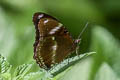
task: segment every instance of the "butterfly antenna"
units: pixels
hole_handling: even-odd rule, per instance
[[[88,26],[89,22],[88,21],[85,25],[85,26],[80,34],[79,34],[78,38],[79,40],[85,30]]]

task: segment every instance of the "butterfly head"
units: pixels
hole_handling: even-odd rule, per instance
[[[79,44],[81,40],[82,39],[77,39],[74,41],[75,44]]]

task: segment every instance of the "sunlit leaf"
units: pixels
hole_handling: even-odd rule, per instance
[[[41,79],[46,80],[51,80],[53,79],[46,76],[47,74],[48,73],[41,71],[37,71],[39,72],[35,72],[27,74],[24,78],[24,80],[43,80]]]
[[[96,75],[95,80],[120,80],[120,79],[115,73],[113,70],[108,64],[104,63],[101,65],[101,67],[98,71]]]
[[[12,66],[9,64],[3,56],[2,57],[0,53],[0,78],[4,80],[5,79],[10,80],[11,78],[11,76],[10,71]]]
[[[27,72],[31,69],[32,65],[33,64],[24,64],[19,66],[18,66],[15,71],[14,74],[14,80],[18,79],[16,80],[18,80],[23,78]]]
[[[117,75],[119,75],[120,73],[120,68],[118,66],[120,65],[119,61],[120,57],[120,50],[119,52],[120,47],[118,41],[113,37],[111,33],[104,28],[96,26],[94,29],[93,27],[92,36],[93,34],[92,39],[92,43],[91,47],[92,45],[92,50],[96,51],[97,53],[97,54],[94,59],[95,59],[94,62],[93,66],[92,70],[93,69],[90,76],[91,77],[90,80],[93,80],[96,74],[103,62],[106,62],[110,65]]]

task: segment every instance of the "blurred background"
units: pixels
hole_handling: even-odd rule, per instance
[[[64,76],[60,77],[60,80],[120,80],[120,0],[0,0],[0,54],[7,58],[8,62],[13,65],[13,69],[20,65],[24,63],[30,63],[28,62],[32,61],[36,62],[33,59],[33,44],[35,40],[35,29],[32,21],[32,17],[35,12],[43,12],[55,17],[63,24],[64,24],[67,29],[71,34],[74,39],[76,39],[80,33],[87,22],[89,22],[90,23],[88,27],[81,37],[82,39],[80,46],[80,50],[79,53],[82,54],[86,52],[90,52],[92,51],[96,52],[96,54],[81,61],[80,63],[73,67],[73,69],[67,72]],[[35,65],[36,69],[35,67],[32,71],[39,70],[39,67]]]

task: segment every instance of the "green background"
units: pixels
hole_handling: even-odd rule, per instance
[[[6,57],[8,62],[12,65],[13,65],[13,69],[20,65],[34,61],[34,66],[33,71],[38,71],[40,67],[38,67],[33,59],[33,44],[35,40],[35,29],[32,20],[33,14],[36,12],[42,12],[47,13],[57,18],[67,29],[70,33],[73,38],[76,39],[84,27],[87,22],[89,22],[89,26],[88,27],[81,37],[82,39],[79,52],[80,54],[93,51],[97,53],[96,54],[81,61],[80,63],[73,66],[72,70],[68,71],[66,74],[59,78],[61,80],[120,80],[120,0],[0,0],[0,54],[2,54],[2,56]]]

